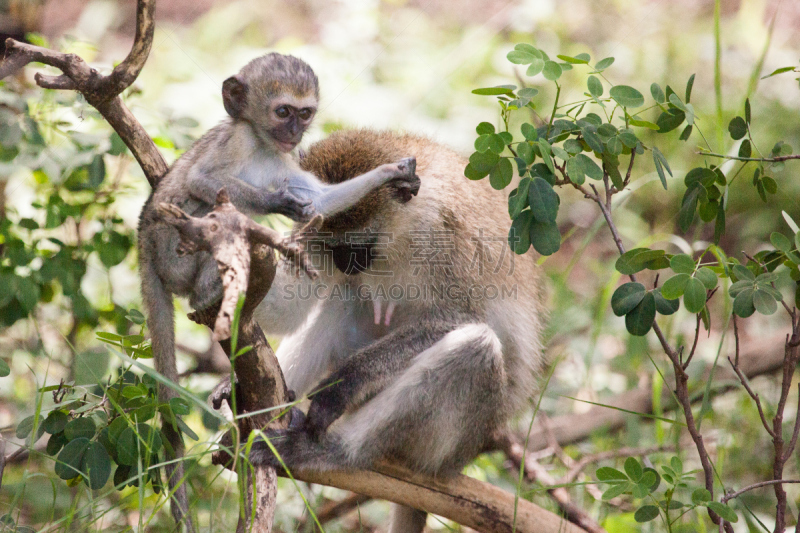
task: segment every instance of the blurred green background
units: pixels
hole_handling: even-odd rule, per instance
[[[697,73],[692,102],[708,140],[718,153],[732,150],[726,126],[751,97],[754,133],[768,151],[778,139],[800,149],[800,92],[795,74],[759,80],[777,68],[800,63],[800,1],[721,1],[722,99],[724,121],[717,121],[714,90],[713,0],[527,0],[437,0],[259,1],[163,0],[158,4],[155,40],[148,63],[125,100],[170,162],[223,116],[220,83],[252,58],[272,50],[299,56],[312,66],[321,80],[321,108],[304,145],[340,128],[367,127],[412,131],[469,154],[479,121],[499,122],[495,99],[470,94],[477,87],[519,82],[524,73],[505,59],[515,43],[528,42],[552,54],[614,56],[617,62],[605,75],[645,92],[653,80],[681,92],[690,74]],[[11,227],[31,218],[44,227],[45,205],[66,186],[70,200],[88,206],[111,197],[101,208],[82,207],[75,223],[17,232],[25,244],[51,237],[73,246],[83,269],[70,293],[60,277],[21,315],[4,315],[0,329],[0,356],[12,366],[11,376],[0,378],[0,422],[7,455],[17,449],[14,427],[35,409],[36,388],[69,379],[88,386],[100,381],[121,363],[94,338],[95,331],[133,331],[124,318],[126,309],[141,308],[134,242],[138,213],[150,190],[134,160],[114,149],[109,127],[77,95],[41,90],[32,85],[33,72],[49,69],[30,67],[21,75],[0,85],[0,140],[5,147],[23,147],[0,158],[1,214]],[[619,280],[612,267],[617,254],[594,204],[568,193],[558,219],[565,240],[560,252],[542,262],[551,280],[550,362],[559,362],[541,405],[548,418],[589,408],[567,397],[598,401],[660,380],[652,362],[667,369],[653,339],[627,336],[622,320],[611,315],[608,301]],[[127,54],[135,25],[135,1],[0,0],[0,32],[79,54],[100,69],[108,69]],[[34,456],[6,466],[0,495],[0,515],[12,509],[19,523],[40,527],[80,507],[79,530],[138,528],[140,511],[152,530],[167,530],[171,520],[148,491],[142,508],[134,490],[103,492],[86,513],[87,490],[54,482],[50,460]],[[648,194],[657,185],[651,162],[632,185],[635,192],[614,214],[627,245],[650,244],[690,253],[692,241],[710,239],[714,229],[699,226],[680,236],[674,215],[684,189],[682,173],[699,164],[694,137],[685,144],[675,134],[658,137],[675,175],[667,195]],[[744,395],[734,392],[716,397],[708,424],[715,458],[726,479],[740,486],[769,476],[768,436],[760,429],[757,412]],[[768,205],[745,183],[731,195],[729,226],[721,245],[730,254],[757,252],[772,231],[787,231],[781,210],[800,220],[798,165],[789,164],[775,175],[780,190]],[[230,528],[236,518],[236,485],[202,456],[193,482],[201,524],[214,530]],[[668,428],[631,415],[622,432],[601,431],[565,451],[573,456],[627,445],[678,444],[693,469],[697,454]],[[609,531],[649,531],[632,523],[629,506],[600,504],[596,495],[579,487],[570,490],[579,504],[604,523]],[[211,343],[207,332],[187,321],[185,303],[177,314],[181,371],[195,367],[194,352],[205,353]],[[741,335],[750,352],[781,349],[782,318],[751,318]],[[385,521],[386,505],[375,501],[325,528],[329,531],[368,531]],[[81,198],[68,184],[75,169],[89,164],[99,154],[103,160],[103,195]],[[516,478],[498,454],[480,458],[467,472],[513,490]],[[294,532],[304,508],[294,488],[281,484],[277,526]],[[719,314],[707,338],[702,338],[697,358],[707,367],[716,355],[722,333]],[[15,139],[12,125],[25,105],[43,140]],[[582,99],[584,78],[573,71],[563,75],[562,101]],[[760,490],[745,500],[767,524],[773,506],[770,493]],[[690,336],[695,324],[683,310],[665,323],[670,334]],[[219,376],[192,372],[183,384],[200,395],[211,388]],[[80,247],[98,234],[122,256],[114,259]],[[761,377],[754,382],[768,403],[776,394],[774,377]],[[338,490],[303,487],[312,501],[342,497]],[[187,420],[206,442],[214,436],[195,411]],[[789,486],[792,514],[796,517],[800,486]],[[550,500],[540,491],[531,499],[552,509]],[[797,477],[800,460],[793,459],[787,477]],[[456,526],[429,519],[431,530]],[[688,523],[688,532],[709,526],[701,521]],[[524,82],[551,92],[541,79]],[[530,416],[520,419],[520,431],[526,431]],[[6,242],[4,264],[13,247]],[[43,262],[25,268],[40,270]]]

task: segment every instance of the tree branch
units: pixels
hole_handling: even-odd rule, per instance
[[[55,76],[37,73],[33,79],[39,86],[47,89],[76,90],[84,96],[89,104],[95,107],[119,135],[142,168],[151,186],[155,188],[159,180],[168,170],[166,163],[150,137],[121,101],[119,95],[135,81],[146,61],[152,45],[155,25],[154,16],[156,0],[137,0],[137,25],[135,38],[130,53],[109,75],[103,75],[89,65],[80,57],[74,54],[66,54],[11,39],[6,39],[6,55],[0,63],[0,79],[7,77],[32,62],[42,63],[59,69],[63,74]]]

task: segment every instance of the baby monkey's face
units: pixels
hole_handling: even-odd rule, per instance
[[[304,133],[311,123],[317,110],[317,99],[313,94],[300,97],[289,94],[284,94],[270,100],[267,116],[267,131],[278,149],[283,152],[290,152],[301,140]]]

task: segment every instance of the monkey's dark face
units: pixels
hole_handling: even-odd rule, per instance
[[[301,98],[291,95],[282,95],[270,101],[267,116],[267,126],[266,130],[278,149],[283,152],[290,152],[301,140],[304,133],[311,123],[317,110],[317,100],[315,96],[309,95]]]

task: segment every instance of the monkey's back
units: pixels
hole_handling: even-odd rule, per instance
[[[334,233],[366,230],[388,232],[391,243],[364,274],[390,272],[390,276],[360,275],[357,283],[377,287],[398,286],[406,291],[395,312],[397,325],[432,318],[487,322],[501,340],[509,385],[509,411],[515,411],[525,405],[536,389],[536,380],[541,370],[542,350],[541,336],[546,318],[544,283],[533,252],[516,257],[506,243],[510,222],[507,207],[507,193],[492,189],[487,180],[472,182],[463,175],[467,160],[452,150],[421,136],[363,129],[338,132],[311,146],[300,165],[327,183],[338,183],[359,175],[377,166],[408,156],[415,156],[421,185],[418,195],[406,204],[395,201],[388,186],[375,191],[354,207],[326,220],[321,231]],[[409,287],[419,287],[429,298],[408,299]]]

